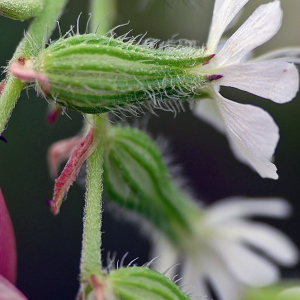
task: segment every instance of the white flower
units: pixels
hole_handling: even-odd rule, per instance
[[[194,114],[212,125],[227,137],[234,153],[239,160],[251,166],[263,177],[277,179],[276,167],[271,161],[279,139],[279,131],[277,125],[269,114],[262,109],[254,106],[237,103],[224,98],[219,92],[220,86],[227,86],[237,88],[271,100],[277,103],[286,103],[294,98],[299,88],[299,78],[297,69],[293,64],[286,62],[289,58],[296,63],[300,61],[292,58],[300,54],[299,48],[289,49],[266,56],[261,59],[244,62],[245,58],[252,50],[266,42],[276,34],[281,26],[283,13],[278,0],[259,6],[245,22],[227,41],[222,48],[208,64],[195,68],[195,72],[204,73],[212,81],[208,91],[213,99],[205,99],[196,104]],[[207,55],[216,53],[220,39],[226,28],[242,8],[250,0],[216,0],[214,8],[212,23],[207,44]],[[272,59],[287,55],[285,59]]]
[[[158,261],[153,266],[158,271],[163,272],[169,267],[182,261],[180,276],[184,278],[179,282],[187,289],[193,288],[190,293],[195,293],[199,297],[208,295],[208,290],[205,283],[208,279],[217,296],[222,300],[235,300],[246,286],[264,286],[276,281],[280,276],[278,267],[266,258],[263,253],[282,266],[291,266],[298,262],[298,251],[290,239],[280,231],[269,225],[251,220],[248,218],[260,216],[278,218],[283,218],[290,214],[291,209],[288,203],[281,199],[250,199],[236,197],[223,200],[203,209],[204,214],[194,225],[194,233],[193,238],[183,239],[181,245],[176,248],[162,237],[155,241],[152,257],[159,256]],[[174,268],[166,273],[171,278],[174,274]]]

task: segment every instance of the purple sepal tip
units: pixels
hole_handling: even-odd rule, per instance
[[[53,125],[56,121],[61,111],[61,108],[60,107],[56,107],[56,108],[50,110],[47,117],[47,120],[50,125]]]
[[[215,57],[216,54],[212,54],[206,57],[208,59],[203,63],[202,64],[202,65],[206,65],[210,63],[210,60],[214,57]]]
[[[3,142],[7,143],[7,139],[5,137],[0,135],[0,140],[5,141]]]
[[[207,77],[209,81],[212,81],[220,79],[224,76],[222,75],[212,74],[214,75],[208,75]]]

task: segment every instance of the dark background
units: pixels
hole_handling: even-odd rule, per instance
[[[75,183],[70,190],[59,215],[54,217],[45,204],[45,199],[51,199],[54,183],[50,178],[46,159],[49,146],[56,141],[75,135],[80,129],[83,122],[82,116],[68,110],[69,117],[65,115],[60,117],[55,125],[51,126],[46,123],[47,105],[45,100],[36,97],[34,91],[30,90],[27,96],[24,90],[16,106],[4,135],[8,139],[8,144],[0,143],[0,183],[15,229],[18,252],[18,280],[17,285],[30,300],[74,299],[77,291],[82,228],[82,218],[84,189]],[[147,129],[155,137],[162,135],[168,139],[177,162],[182,166],[182,172],[197,197],[208,204],[224,197],[236,195],[244,195],[253,197],[278,196],[288,199],[294,207],[294,214],[291,219],[270,222],[286,232],[299,246],[300,188],[300,97],[285,105],[279,105],[252,95],[232,89],[222,89],[222,94],[229,99],[259,105],[271,113],[281,130],[281,139],[276,152],[275,161],[278,168],[279,180],[263,179],[248,167],[238,162],[233,156],[228,146],[226,138],[193,116],[188,107],[174,118],[173,114],[160,111],[149,119]],[[118,17],[115,24],[125,24],[129,19],[131,23],[117,32],[121,34],[133,29],[132,35],[148,32],[147,36],[166,40],[179,33],[178,38],[196,39],[205,44],[212,12],[213,1],[203,0],[195,7],[178,0],[174,1],[157,0],[141,12],[138,0],[120,0],[118,4]],[[117,258],[121,258],[128,250],[127,263],[138,256],[138,264],[146,263],[149,245],[148,240],[140,235],[134,226],[121,221],[117,221],[105,210],[103,217],[103,255],[105,259],[107,251],[117,252]],[[300,46],[300,23],[298,15],[300,7],[299,1],[285,0],[283,7],[286,16],[281,31],[272,41],[257,49],[256,53],[262,53],[270,49],[282,46]],[[3,67],[11,57],[30,21],[20,22],[0,17],[0,63]],[[87,1],[70,1],[61,20],[62,32],[68,31],[70,24],[76,24],[77,15],[82,11],[81,24],[84,32],[88,12],[86,8]],[[240,23],[260,4],[268,1],[252,0],[247,6]],[[285,277],[300,277],[299,267],[292,270],[282,270]],[[130,116],[127,121],[135,122],[137,118]],[[54,40],[59,36],[55,31]]]

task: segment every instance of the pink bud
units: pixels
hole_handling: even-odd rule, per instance
[[[92,274],[90,278],[92,287],[93,287],[94,293],[94,299],[97,300],[105,300],[105,293],[103,284],[100,282],[96,276],[96,275]]]
[[[70,187],[75,180],[84,161],[87,159],[94,149],[94,145],[93,141],[94,135],[94,127],[91,128],[84,140],[78,144],[72,153],[60,176],[55,180],[55,183],[53,197],[51,203],[51,210],[54,215],[58,214],[63,199],[65,195],[68,191]]]
[[[50,148],[48,152],[48,161],[50,168],[51,175],[54,179],[58,176],[58,172],[60,164],[64,161],[68,159],[71,155],[76,146],[82,142],[83,142],[84,138],[77,136],[79,137],[75,137],[68,139],[62,140],[53,144]]]
[[[56,121],[58,117],[62,110],[60,107],[57,107],[50,109],[47,116],[47,120],[50,125],[53,125]]]
[[[12,223],[0,188],[0,274],[14,284],[16,280],[16,248],[15,237]],[[1,300],[1,296],[0,299]]]
[[[29,61],[31,60],[24,58],[26,57],[19,57],[17,61],[12,62],[10,66],[9,67],[9,71],[17,78],[25,82],[28,81],[37,80],[41,82],[43,86],[44,93],[47,94],[49,93],[49,81],[46,75],[40,73],[33,70],[29,67],[27,66]]]

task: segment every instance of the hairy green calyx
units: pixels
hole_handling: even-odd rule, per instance
[[[114,293],[114,299],[129,300],[139,299],[144,300],[189,300],[189,297],[183,293],[179,287],[177,286],[164,275],[145,267],[131,267],[129,268],[121,268],[117,270],[111,271],[108,277],[111,281],[112,289]]]
[[[180,243],[181,236],[189,236],[192,232],[192,225],[195,218],[199,218],[199,211],[195,204],[187,198],[174,183],[168,171],[162,158],[161,153],[155,142],[140,130],[122,126],[111,126],[109,135],[106,139],[106,145],[104,148],[104,170],[103,177],[104,191],[108,194],[109,198],[123,207],[127,210],[134,212],[142,216],[158,230],[166,235],[175,244]]]
[[[136,299],[143,300],[189,300],[189,297],[183,293],[179,287],[175,283],[171,281],[164,275],[152,270],[147,267],[139,267],[134,266],[130,267],[122,267],[116,270],[112,270],[106,275],[97,277],[94,275],[91,276],[89,281],[82,283],[79,293],[76,299],[87,300],[136,300]]]
[[[82,34],[60,39],[41,52],[34,62],[33,70],[48,77],[50,88],[48,96],[56,101],[59,105],[85,113],[97,114],[118,109],[125,109],[140,104],[153,105],[169,104],[173,101],[190,99],[194,97],[201,97],[201,88],[209,81],[204,75],[196,74],[189,71],[193,68],[209,61],[212,56],[205,56],[204,50],[186,45],[167,44],[158,46],[157,41],[147,40],[142,44],[136,43],[135,39],[115,38],[111,36],[101,36],[94,34]]]

